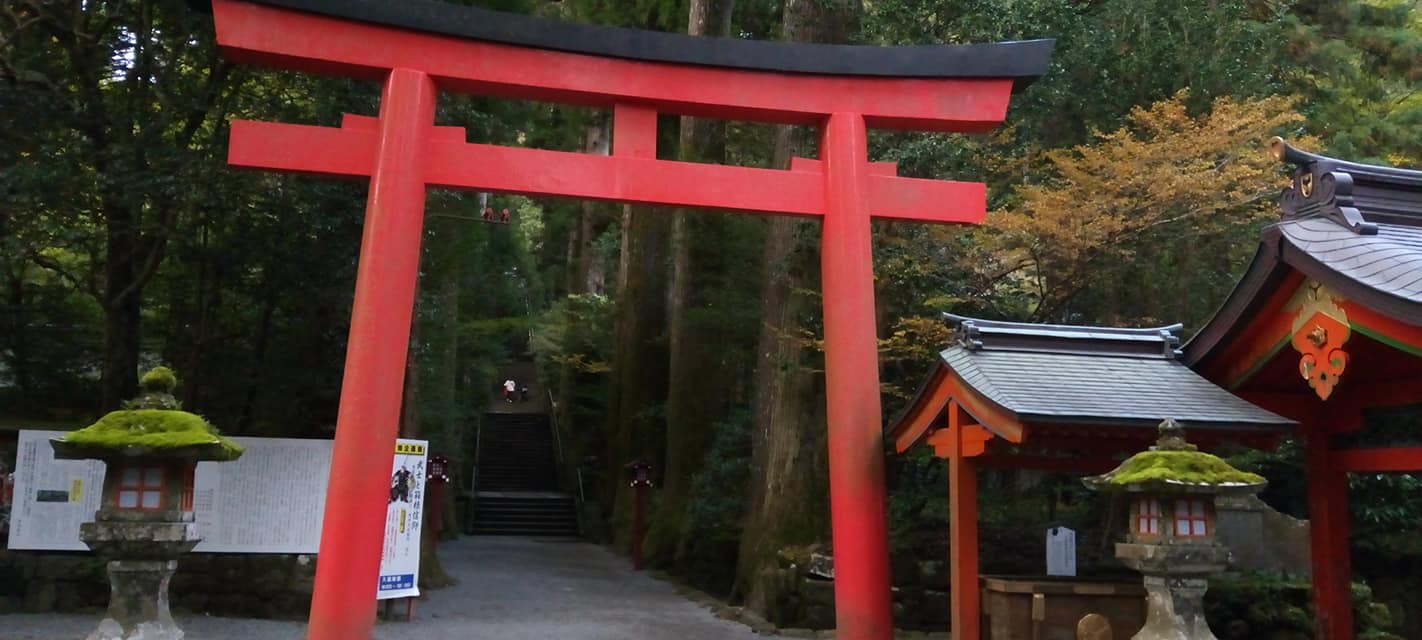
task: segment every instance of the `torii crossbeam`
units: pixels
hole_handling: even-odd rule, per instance
[[[434,186],[821,218],[830,477],[838,637],[848,640],[886,640],[893,637],[872,269],[871,217],[939,223],[980,224],[986,211],[983,184],[899,178],[892,164],[867,162],[866,131],[870,127],[965,132],[985,132],[1004,120],[1013,87],[1045,72],[1052,41],[894,48],[794,44],[694,37],[547,21],[426,0],[213,0],[218,42],[225,56],[236,61],[379,81],[384,86],[378,118],[347,116],[340,128],[234,120],[229,159],[234,166],[368,179],[370,186],[309,632],[311,640],[368,640],[373,625],[386,487],[384,475],[368,473],[367,461],[386,459],[396,438],[427,188]],[[433,125],[439,90],[610,108],[614,113],[612,155],[603,156],[468,143],[463,128]],[[788,171],[668,161],[656,158],[656,120],[659,113],[822,127],[821,159],[795,159]]]

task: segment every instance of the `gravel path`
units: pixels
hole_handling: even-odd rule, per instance
[[[415,621],[383,623],[376,629],[375,640],[546,640],[552,638],[576,640],[747,640],[760,637],[743,625],[716,618],[711,612],[677,594],[671,585],[629,570],[626,560],[598,546],[580,542],[497,537],[468,537],[441,547],[441,559],[461,584],[429,593],[419,605]],[[189,640],[303,640],[304,623],[205,617],[178,618]],[[97,622],[92,616],[21,614],[0,616],[0,640],[82,640]]]

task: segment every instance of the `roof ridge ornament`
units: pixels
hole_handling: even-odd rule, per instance
[[[970,351],[1009,351],[1051,353],[1064,353],[1173,360],[1180,356],[1178,332],[1184,327],[1179,323],[1167,326],[1139,328],[1054,324],[981,319],[943,312],[942,318],[954,331],[952,343]]]
[[[980,350],[984,345],[981,339],[981,330],[974,319],[968,318],[960,318],[945,313],[944,317],[951,322],[957,321],[958,325],[954,333],[954,338],[956,342],[965,348],[972,351]]]
[[[1354,180],[1350,173],[1337,165],[1340,161],[1299,150],[1277,136],[1270,141],[1271,154],[1279,161],[1296,165],[1292,186],[1281,193],[1280,203],[1284,219],[1328,218],[1360,235],[1376,235],[1379,231],[1376,223],[1366,221],[1355,205],[1353,196]]]

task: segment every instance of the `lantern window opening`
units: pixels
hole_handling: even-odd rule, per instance
[[[150,467],[128,466],[121,469],[117,493],[118,509],[155,511],[163,509],[163,497],[166,489],[163,468],[154,466]]]
[[[1141,535],[1149,535],[1153,536],[1160,535],[1161,507],[1159,500],[1151,498],[1141,498],[1138,503],[1138,512],[1136,532]]]
[[[184,474],[184,490],[182,496],[181,510],[185,512],[190,512],[194,510],[195,475],[196,463],[190,463],[185,467]]]
[[[1205,537],[1209,535],[1209,520],[1204,499],[1178,499],[1175,503],[1175,532],[1177,537]]]

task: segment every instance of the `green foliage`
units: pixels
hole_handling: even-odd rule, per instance
[[[172,393],[177,386],[178,381],[173,371],[167,367],[160,366],[152,369],[142,375],[140,379],[140,389],[147,393]]]
[[[741,411],[713,426],[714,434],[700,470],[693,478],[685,512],[685,528],[690,534],[683,537],[677,553],[677,565],[697,587],[711,593],[728,594],[734,584],[736,560],[746,509],[747,486],[750,479],[750,416]]]
[[[1287,51],[1296,64],[1289,83],[1309,97],[1310,129],[1324,139],[1328,152],[1352,159],[1415,166],[1422,161],[1422,144],[1415,132],[1422,123],[1422,93],[1417,90],[1422,77],[1422,8],[1408,0],[1297,0],[1285,16]]]
[[[1313,637],[1313,615],[1310,583],[1305,580],[1290,579],[1273,574],[1244,572],[1226,574],[1211,579],[1205,598],[1206,615],[1211,627],[1222,640],[1307,640]],[[1352,600],[1358,637],[1373,640],[1402,640],[1400,636],[1390,633],[1392,622],[1387,606],[1373,600],[1372,590],[1364,583],[1355,582],[1352,586]]]
[[[609,372],[611,359],[611,337],[606,329],[610,325],[615,309],[611,299],[600,294],[581,294],[568,296],[554,303],[534,325],[531,347],[545,371],[550,371],[557,367],[567,367],[579,373],[600,374]]]
[[[112,411],[93,425],[65,435],[64,441],[76,445],[123,452],[131,449],[171,450],[195,447],[214,447],[219,451],[217,459],[232,460],[241,456],[243,449],[240,445],[218,434],[217,430],[200,416],[181,411],[146,409]]]

